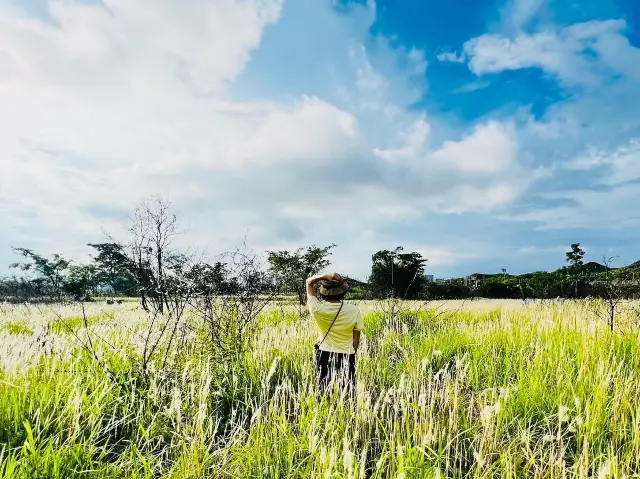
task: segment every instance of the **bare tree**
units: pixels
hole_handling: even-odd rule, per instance
[[[125,272],[135,278],[143,307],[148,314],[148,323],[143,330],[130,330],[141,342],[141,350],[128,357],[135,366],[138,378],[144,382],[149,381],[152,362],[163,370],[174,351],[176,343],[180,341],[179,333],[184,333],[183,322],[186,310],[192,297],[197,294],[202,285],[192,273],[197,263],[194,255],[179,253],[172,248],[172,243],[177,234],[177,215],[171,211],[171,204],[157,195],[140,203],[134,211],[129,231],[130,236],[127,248],[116,242],[100,245],[92,245],[100,251],[102,260],[121,272]],[[100,336],[92,330],[83,309],[84,335],[74,335],[83,347],[108,371],[107,363],[100,358],[99,351],[112,349],[105,336]],[[66,326],[66,320],[59,320]],[[115,379],[117,374],[109,374]]]
[[[130,245],[132,257],[136,270],[136,274],[140,287],[141,300],[143,308],[148,311],[152,310],[161,313],[169,306],[167,292],[167,264],[174,253],[171,249],[173,239],[177,234],[177,215],[170,211],[170,203],[158,196],[154,196],[138,204],[134,212],[132,222],[129,228],[131,239]]]
[[[633,297],[635,293],[634,285],[629,272],[624,268],[615,269],[613,266],[617,258],[604,256],[602,262],[604,266],[604,270],[594,282],[596,295],[600,297],[606,306],[604,311],[596,305],[592,308],[596,315],[603,320],[607,321],[610,330],[613,332],[615,328],[618,309],[620,304]]]

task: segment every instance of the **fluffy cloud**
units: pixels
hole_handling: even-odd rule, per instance
[[[562,166],[569,170],[591,170],[598,169],[603,170],[598,181],[601,185],[614,186],[633,181],[640,180],[640,140],[634,139],[627,144],[610,151],[604,149],[588,148],[587,151]]]
[[[143,1],[108,0],[102,5],[77,3],[61,0],[49,0],[46,5],[55,24],[46,26],[39,20],[26,17],[16,3],[3,1],[2,6],[0,45],[18,45],[18,49],[6,51],[3,71],[9,74],[44,75],[43,81],[50,85],[73,85],[88,88],[126,86],[149,87],[150,75],[156,75],[153,87],[166,86],[180,79],[203,91],[215,90],[234,78],[242,71],[251,51],[258,46],[265,26],[278,20],[282,0],[246,1],[222,0],[214,3],[197,0],[187,10],[170,1]]]
[[[509,217],[511,220],[537,223],[537,228],[546,230],[585,228],[589,229],[628,228],[640,226],[640,216],[637,212],[635,197],[640,193],[640,189],[637,182],[640,178],[640,142],[633,140],[626,145],[609,150],[599,149],[591,147],[573,159],[557,166],[558,170],[579,173],[595,173],[589,183],[580,187],[544,193],[542,198],[558,204],[545,208],[530,209]]]
[[[416,196],[420,191],[425,197],[425,204],[442,213],[457,214],[468,212],[488,212],[509,204],[517,198],[535,182],[548,174],[544,169],[528,167],[519,148],[513,125],[492,121],[480,124],[465,136],[455,141],[446,141],[436,149],[428,147],[429,127],[421,118],[404,134],[405,144],[399,148],[387,150],[375,150],[378,156],[396,165],[408,165],[408,169],[403,186]]]
[[[540,11],[549,0],[515,0],[508,3],[502,13],[502,23],[506,30],[511,31],[521,31],[527,27],[532,20]]]
[[[276,110],[270,112],[248,138],[247,141],[233,145],[225,152],[224,167],[241,168],[252,165],[276,164],[280,162],[292,167],[297,163],[332,164],[336,167],[335,161],[355,154],[363,148],[359,135],[357,120],[352,115],[316,98],[305,97],[295,108],[288,111]]]
[[[456,52],[443,52],[437,55],[438,60],[443,62],[460,63],[465,63],[466,59],[464,54],[459,54]]]
[[[487,34],[471,40],[464,45],[464,51],[469,59],[469,67],[476,75],[535,67],[543,69],[568,85],[599,86],[604,74],[626,73],[635,73],[636,67],[626,63],[633,59],[640,60],[640,56],[621,32],[627,27],[623,19],[580,23],[560,28],[549,28],[533,34],[520,33],[512,39],[498,34]],[[626,61],[619,61],[622,56]]]
[[[517,145],[514,132],[506,125],[492,121],[488,123],[478,126],[469,136],[458,142],[446,141],[440,150],[434,153],[434,160],[444,167],[452,167],[464,173],[494,175],[506,171],[517,159]]]
[[[638,222],[632,198],[639,194],[640,164],[640,118],[636,113],[640,107],[640,91],[637,86],[640,75],[640,49],[632,45],[627,37],[629,26],[621,19],[600,20],[560,25],[539,22],[532,28],[533,19],[541,19],[548,2],[533,0],[517,0],[510,3],[504,11],[499,33],[489,33],[467,41],[462,48],[469,70],[478,76],[534,68],[541,70],[550,78],[558,81],[565,95],[534,117],[523,104],[521,110],[524,114],[517,133],[519,147],[529,152],[555,176],[539,184],[515,212],[501,217],[512,221],[533,223],[539,230],[571,230],[577,228],[600,232],[609,228],[637,228]]]
[[[424,118],[420,118],[410,125],[406,131],[402,131],[399,135],[403,144],[399,147],[386,149],[374,148],[374,153],[381,158],[389,162],[402,162],[411,161],[420,156],[426,147],[428,138],[431,128]]]
[[[532,209],[510,217],[509,220],[538,223],[537,229],[544,230],[552,230],[581,229],[606,231],[630,228],[636,228],[640,226],[640,216],[635,205],[638,195],[638,185],[624,185],[611,190],[577,190],[545,195],[550,200],[571,200],[572,204],[542,209]]]

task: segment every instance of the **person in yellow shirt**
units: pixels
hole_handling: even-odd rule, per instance
[[[315,346],[315,365],[319,388],[322,393],[326,393],[330,383],[335,382],[340,386],[346,388],[351,395],[355,391],[356,371],[356,353],[359,346],[361,333],[364,328],[362,315],[357,305],[344,303],[344,297],[349,288],[348,283],[337,273],[323,275],[319,275],[308,278],[306,282],[307,303],[309,311],[317,326],[318,332],[318,341]],[[322,300],[316,298],[316,288],[319,284],[319,294]]]

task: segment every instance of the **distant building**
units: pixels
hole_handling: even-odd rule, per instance
[[[434,275],[425,275],[425,280],[428,281],[434,281]]]

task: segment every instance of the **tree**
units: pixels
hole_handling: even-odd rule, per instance
[[[64,286],[65,291],[71,295],[76,300],[86,300],[94,296],[100,280],[97,268],[93,264],[87,265],[71,265],[69,268],[69,273],[65,279]]]
[[[233,278],[230,278],[228,267],[225,263],[218,261],[212,265],[204,262],[200,262],[193,265],[185,272],[185,277],[194,285],[194,289],[201,295],[208,296],[213,296],[226,294],[230,294],[234,291],[234,286]]]
[[[170,203],[158,196],[154,196],[138,205],[134,211],[133,220],[129,230],[131,237],[130,249],[132,253],[130,257],[139,287],[143,307],[148,310],[150,301],[154,310],[162,313],[168,304],[167,291],[167,265],[174,253],[170,250],[172,242],[177,233],[177,215],[170,211]]]
[[[423,285],[425,281],[424,274],[426,259],[416,252],[402,253],[403,247],[397,247],[394,251],[384,250],[379,251],[372,256],[372,268],[369,283],[373,293],[378,297],[417,298],[423,291]]]
[[[96,269],[99,283],[110,286],[114,294],[121,295],[133,296],[139,293],[138,283],[136,279],[136,267],[135,263],[128,255],[124,246],[115,242],[109,242],[111,243],[87,244],[98,251],[98,255],[93,258],[94,265]]]
[[[71,264],[68,260],[64,259],[60,254],[54,254],[51,260],[36,253],[32,250],[26,248],[12,247],[13,251],[29,260],[23,263],[16,262],[10,265],[10,268],[16,268],[25,271],[32,271],[37,273],[44,284],[50,288],[50,294],[58,300],[62,298],[65,274]]]
[[[213,265],[173,249],[171,244],[177,233],[177,216],[170,211],[170,204],[159,197],[153,197],[138,205],[134,213],[133,220],[129,230],[131,236],[128,246],[114,241],[108,243],[90,244],[98,253],[94,260],[107,284],[112,285],[114,292],[123,291],[129,294],[136,292],[140,296],[143,308],[148,311],[163,313],[178,296],[186,297],[194,295],[211,297],[223,294],[231,294],[232,290],[238,287],[237,281],[231,277],[226,263],[218,261]]]
[[[185,280],[186,263],[191,263],[191,259],[172,250],[172,242],[177,234],[177,215],[171,211],[171,204],[157,195],[138,204],[134,211],[132,221],[129,227],[130,239],[127,245],[113,241],[106,243],[88,244],[99,252],[94,261],[99,268],[106,284],[112,286],[113,290],[131,294],[137,293],[140,297],[143,308],[147,311],[162,313],[169,305],[169,287],[176,288],[177,284],[175,277],[169,281],[169,276],[175,273],[176,268],[180,269],[179,273],[180,280]]]
[[[571,268],[575,268],[577,269],[584,265],[583,260],[585,255],[585,251],[581,248],[580,243],[571,244],[571,251],[566,252],[566,261]]]
[[[552,273],[545,271],[540,271],[528,274],[522,276],[522,282],[523,294],[529,297],[534,298],[546,299],[555,298],[562,295],[562,276],[556,273]]]
[[[14,276],[0,280],[0,300],[12,303],[22,303],[33,300],[34,298],[43,299],[47,299],[48,290],[47,292],[44,278],[29,279],[24,277],[18,277]]]
[[[498,276],[488,278],[480,282],[478,287],[475,292],[476,296],[487,298],[504,298],[515,299],[523,296],[518,280],[514,278],[508,280],[502,277],[496,277]]]
[[[308,277],[317,273],[331,264],[328,258],[331,254],[331,250],[336,247],[335,243],[320,249],[314,245],[305,248],[300,248],[293,252],[285,251],[268,251],[268,259],[270,266],[270,271],[279,286],[284,289],[297,295],[300,305],[306,304],[306,289],[305,282]]]
[[[431,300],[437,299],[440,300],[448,300],[453,299],[468,298],[472,296],[474,291],[469,285],[467,280],[460,279],[443,282],[432,282],[424,281],[423,290],[426,297]]]
[[[580,281],[584,279],[584,264],[583,259],[585,255],[585,251],[581,248],[580,243],[572,243],[570,251],[566,252],[566,262],[568,263],[568,267],[567,271],[569,279],[574,283],[574,297],[578,298],[578,286]]]
[[[615,328],[617,314],[619,305],[626,300],[636,298],[638,293],[638,289],[633,277],[633,272],[628,268],[613,268],[616,257],[603,257],[602,265],[604,266],[603,271],[593,280],[592,290],[598,298],[601,298],[606,306],[606,312],[602,312],[596,303],[594,310],[595,314],[602,319],[607,321],[610,331],[613,332]]]

